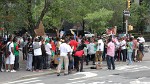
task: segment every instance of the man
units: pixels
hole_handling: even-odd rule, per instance
[[[139,35],[141,36],[136,39],[139,39],[140,44],[141,43],[145,43],[145,40],[143,36],[142,35],[142,34]]]
[[[121,39],[120,45],[121,51],[121,52],[123,56],[123,60],[125,63],[127,58],[127,54],[126,51],[127,53],[126,46],[126,42],[123,36]]]
[[[97,70],[102,63],[102,56],[104,49],[104,43],[102,39],[100,38],[102,37],[97,37],[99,38],[97,46],[96,57],[96,66]]]
[[[28,38],[28,42],[26,46],[27,52],[27,56],[26,69],[28,71],[32,71],[33,67],[32,69],[33,56],[33,47],[32,43],[33,45],[32,40],[31,38]]]
[[[8,49],[8,53],[7,51],[8,56],[6,56],[6,72],[10,72],[8,71],[12,72],[16,72],[14,69],[13,71],[15,58],[14,51],[14,47],[13,38],[10,34],[7,45]],[[8,66],[10,66],[10,70],[9,71]],[[8,54],[9,51],[10,54]]]
[[[78,45],[78,43],[75,39],[74,41],[74,37],[71,37],[70,46],[73,47],[74,52],[75,51]]]
[[[87,47],[88,51],[88,55],[86,61],[87,66],[88,64],[89,58],[91,55],[91,58],[95,58],[95,52],[96,54],[95,48],[95,44],[93,39]],[[95,59],[91,59],[93,60],[93,63],[95,63]]]
[[[14,43],[14,49],[15,61],[14,68],[15,70],[19,70],[19,44],[17,42],[17,37],[15,37],[13,41]]]
[[[106,44],[107,48],[107,62],[108,70],[111,70],[111,64],[114,71],[115,69],[114,59],[115,53],[115,44],[113,43],[111,38],[108,39],[108,44]]]
[[[46,65],[46,68],[50,68],[50,61],[52,54],[52,47],[50,43],[49,44],[50,40],[48,37],[46,40],[45,47],[46,53],[46,57],[44,57],[44,65]]]
[[[34,42],[33,42],[34,56],[34,68],[33,72],[38,71],[38,72],[42,72],[42,55],[41,44],[43,43],[39,42],[39,39],[37,38],[36,37]]]
[[[4,60],[4,54],[3,56],[4,49],[4,45],[1,35],[0,38],[0,71],[3,72],[3,69],[2,68],[5,64],[3,58]]]
[[[70,56],[70,51],[71,53],[69,46],[68,48],[67,40],[62,40],[63,43],[61,44],[59,48],[60,52],[60,59],[59,64],[57,70],[57,76],[60,76],[61,67],[64,61],[65,68],[64,75],[68,75],[68,70],[69,60],[68,56]]]

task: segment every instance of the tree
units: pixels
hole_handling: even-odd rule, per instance
[[[91,13],[87,14],[85,18],[84,19],[88,20],[92,27],[92,29],[96,30],[96,33],[100,33],[99,34],[103,32],[105,30],[106,30],[109,20],[111,20],[112,16],[113,18],[113,13],[115,12],[111,11],[110,11],[104,8],[103,8],[98,11],[93,12],[95,13]]]

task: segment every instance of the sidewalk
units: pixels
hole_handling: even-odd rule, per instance
[[[33,72],[25,71],[25,64],[26,64],[24,60],[23,62],[21,57],[20,59],[20,70],[15,73],[5,72],[0,72],[0,84],[1,84],[8,81],[12,81],[20,79],[24,79],[29,78],[42,76],[47,75],[51,75],[56,73],[56,70],[43,70],[43,72]],[[143,59],[143,61],[150,61],[150,50],[147,54],[146,52],[145,55]],[[85,70],[90,69],[91,66],[93,66],[91,62],[87,67],[84,62],[84,70],[87,71]],[[125,65],[128,63],[122,62],[115,62],[116,65]],[[104,68],[108,67],[106,65],[106,61],[104,61],[103,64],[103,68]],[[150,43],[148,43],[149,44],[150,46]]]

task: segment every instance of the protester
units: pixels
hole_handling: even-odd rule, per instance
[[[126,44],[125,37],[122,37],[121,39],[120,46],[122,55],[121,59],[123,56],[123,62],[126,62],[127,57],[126,56],[127,52],[126,54],[127,50],[126,52]]]
[[[137,54],[137,61],[140,62],[141,62],[144,55],[143,53],[144,47],[143,41],[142,43],[139,38],[138,40],[137,38],[138,44],[137,42],[138,47],[137,45],[138,50],[136,51],[138,51]]]
[[[26,46],[27,51],[27,55],[26,68],[27,71],[32,71],[33,67],[32,69],[33,56],[33,46],[32,39],[30,38],[28,38],[28,42]]]
[[[107,64],[108,70],[111,70],[111,66],[112,64],[112,69],[115,70],[114,55],[115,57],[115,44],[113,43],[111,38],[108,39],[108,44],[106,44],[107,48],[107,55],[106,60],[107,58]]]
[[[132,36],[133,40],[133,50],[132,57],[133,61],[136,61],[137,49],[137,39],[133,37]]]
[[[139,39],[140,44],[141,43],[145,43],[145,40],[143,36],[142,35],[142,34],[139,35],[141,36],[136,39]]]
[[[34,55],[34,68],[33,72],[37,71],[38,72],[42,72],[42,55],[41,44],[43,43],[39,42],[39,39],[37,38],[36,37],[33,43]]]
[[[86,58],[86,64],[87,66],[90,58],[90,57],[94,59],[91,60],[93,60],[93,64],[95,64],[95,58],[94,60],[95,56],[95,52],[96,54],[95,48],[95,44],[93,39],[87,47],[88,51],[88,56]]]
[[[4,64],[5,66],[4,59],[4,51],[5,53],[4,48],[5,50],[5,45],[4,45],[2,37],[0,35],[0,72],[1,72],[5,71],[3,69]]]
[[[132,63],[132,59],[133,47],[133,41],[132,43],[133,38],[132,40],[131,36],[127,43],[127,54],[128,60],[129,60],[127,65],[131,65]]]
[[[67,41],[68,40],[62,40],[63,43],[61,44],[59,48],[60,52],[60,59],[59,64],[57,70],[57,76],[60,76],[61,68],[62,65],[64,60],[65,69],[64,74],[64,75],[68,75],[68,70],[69,62],[69,58],[67,57],[70,57],[70,52],[71,52],[69,47],[66,46],[68,46]]]
[[[104,42],[103,42],[101,37],[98,37],[97,49],[96,53],[95,57],[96,55],[95,61],[96,59],[96,68],[99,69],[97,68],[101,67],[102,63],[102,57],[104,49]]]
[[[19,70],[19,45],[17,41],[17,37],[16,36],[13,40],[14,46],[14,53],[15,57],[14,70]]]
[[[50,67],[51,60],[52,56],[52,47],[50,43],[50,39],[47,38],[46,41],[45,45],[46,55],[44,58],[44,63],[47,69],[51,68]]]
[[[14,67],[15,56],[14,53],[14,49],[13,36],[10,35],[8,39],[7,47],[5,47],[9,49],[7,50],[6,54],[7,52],[6,57],[6,72],[10,72],[8,71],[13,72],[17,72],[13,69]],[[10,66],[10,71],[8,67]]]
[[[83,58],[84,54],[84,49],[83,51],[84,47],[86,47],[85,43],[84,45],[84,40],[81,40],[81,45],[80,43],[76,51],[75,52],[75,56],[74,54],[75,58],[74,56],[74,61],[76,64],[75,63],[75,68],[77,71],[77,72],[81,71],[79,72],[83,72],[83,68],[84,56]],[[79,63],[80,65],[80,71],[79,68]]]

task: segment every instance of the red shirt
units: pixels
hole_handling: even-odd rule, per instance
[[[84,53],[84,51],[82,50],[78,51],[76,51],[75,54],[75,56],[82,57]]]
[[[56,50],[56,47],[53,41],[51,42],[50,43],[52,47],[52,49],[55,53]]]
[[[70,42],[70,46],[73,47],[75,48],[73,50],[75,51],[78,45],[78,42],[74,40],[71,40]]]

